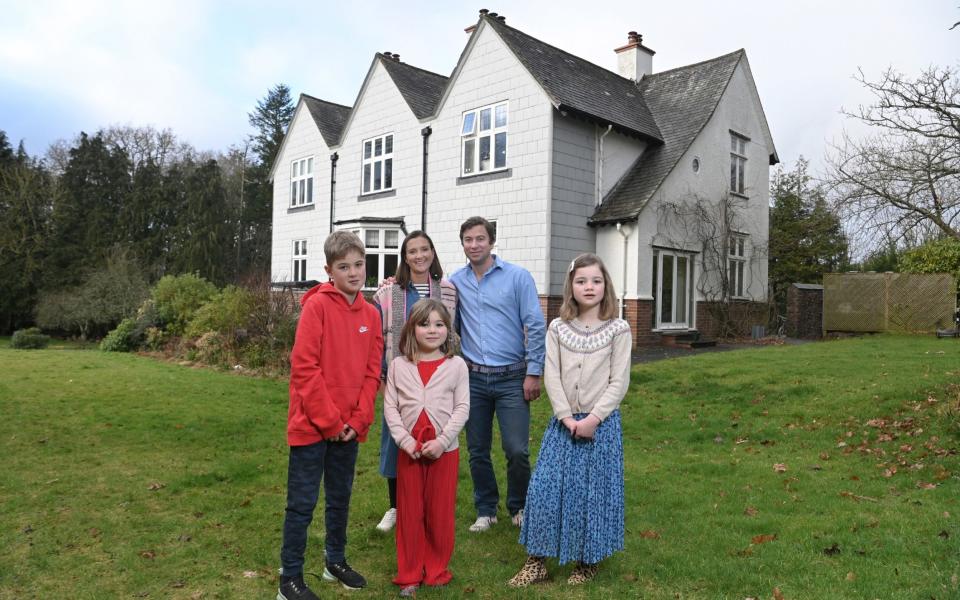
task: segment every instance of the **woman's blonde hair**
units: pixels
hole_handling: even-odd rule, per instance
[[[426,322],[432,312],[437,312],[448,331],[447,339],[439,348],[448,359],[454,356],[456,344],[452,327],[451,316],[448,310],[438,299],[430,298],[425,298],[416,302],[411,309],[410,313],[401,331],[399,341],[399,351],[411,362],[416,362],[419,354],[419,346],[416,338],[415,329],[417,325]]]
[[[579,316],[579,305],[573,297],[573,280],[578,269],[595,265],[599,267],[604,279],[604,294],[600,304],[598,317],[603,321],[617,316],[617,298],[613,282],[603,262],[597,255],[590,253],[585,253],[576,257],[571,263],[564,282],[563,299],[560,309],[559,315],[562,320],[569,321]]]

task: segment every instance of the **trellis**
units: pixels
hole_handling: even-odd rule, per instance
[[[824,275],[823,318],[823,331],[872,332],[889,331],[912,332],[927,332],[942,328],[952,327],[957,303],[957,282],[952,274],[863,273],[833,273]]]

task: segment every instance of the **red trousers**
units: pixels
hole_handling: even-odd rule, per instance
[[[401,450],[398,457],[397,470],[397,519],[396,536],[398,573],[393,582],[402,587],[412,585],[444,585],[452,579],[452,574],[447,567],[453,552],[455,532],[455,506],[459,456],[458,450],[443,453],[437,460],[421,459],[415,460]],[[421,443],[436,438],[435,431],[425,412],[421,413],[411,435]]]

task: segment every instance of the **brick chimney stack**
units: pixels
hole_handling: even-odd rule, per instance
[[[645,75],[652,73],[652,59],[655,53],[652,49],[645,47],[642,43],[642,36],[635,31],[629,31],[628,36],[628,44],[615,49],[618,59],[618,72],[621,76],[638,81]]]

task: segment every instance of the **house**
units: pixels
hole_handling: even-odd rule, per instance
[[[663,333],[716,332],[723,323],[765,323],[761,313],[767,297],[768,167],[779,162],[744,50],[660,73],[652,69],[654,53],[634,31],[616,51],[618,73],[605,69],[532,37],[507,24],[504,17],[482,10],[452,73],[447,77],[402,62],[396,53],[376,53],[352,108],[302,94],[274,165],[272,277],[275,282],[324,280],[322,246],[327,233],[341,227],[358,232],[368,247],[368,286],[372,289],[397,267],[399,245],[407,231],[424,228],[431,236],[447,273],[465,263],[458,237],[460,222],[477,213],[496,223],[498,235],[496,253],[532,272],[547,319],[556,315],[569,262],[581,252],[596,252],[605,260],[621,296],[621,312],[632,325],[637,344],[657,343]]]

